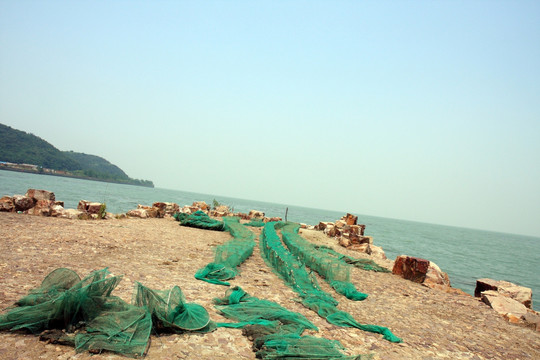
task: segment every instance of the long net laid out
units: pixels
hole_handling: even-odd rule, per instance
[[[82,280],[72,269],[60,268],[50,273],[43,281],[41,285],[19,300],[4,314],[0,314],[0,330],[27,330],[36,334],[43,333],[51,339],[74,346],[78,353],[86,350],[97,351],[107,350],[130,356],[143,356],[148,346],[151,331],[182,333],[192,331],[205,332],[215,329],[215,324],[210,321],[206,310],[196,304],[187,303],[180,289],[176,287],[166,291],[153,290],[137,284],[135,289],[134,300],[132,304],[110,294],[121,280],[122,276],[111,276],[107,268],[93,272]]]
[[[315,271],[339,293],[352,300],[359,301],[366,299],[368,295],[358,291],[354,285],[350,281],[350,265],[336,258],[318,250],[315,246],[305,240],[298,234],[299,224],[293,223],[286,223],[281,230],[282,238],[289,251],[308,267]]]
[[[215,306],[221,314],[227,318],[237,321],[236,323],[218,323],[218,327],[242,328],[244,335],[253,340],[257,358],[268,359],[365,359],[371,356],[347,356],[342,354],[343,346],[337,341],[311,336],[301,336],[305,329],[318,330],[310,321],[301,314],[287,310],[274,302],[251,296],[238,286],[228,290],[223,298],[214,299]]]
[[[388,328],[375,325],[368,325],[359,323],[348,313],[337,309],[338,302],[329,294],[322,290],[319,286],[315,277],[307,271],[304,263],[300,261],[289,251],[284,247],[276,231],[275,227],[282,228],[286,224],[279,222],[269,222],[263,229],[260,239],[260,246],[261,254],[265,260],[284,281],[289,286],[301,297],[303,305],[316,312],[330,323],[338,326],[359,328],[361,330],[382,334],[385,339],[392,342],[402,342]]]
[[[211,218],[205,213],[199,210],[192,214],[180,213],[176,213],[172,216],[181,223],[179,224],[183,226],[191,227],[208,230],[225,231],[225,226],[223,222]]]
[[[318,251],[323,252],[333,257],[342,262],[367,271],[382,272],[388,273],[391,272],[390,270],[377,264],[377,263],[370,259],[358,258],[354,258],[340,253],[329,247],[321,245],[313,245]]]
[[[257,219],[253,218],[255,219],[252,219],[248,222],[243,224],[246,226],[257,227],[262,227],[266,224],[263,220]]]
[[[253,252],[255,245],[255,234],[250,230],[239,222],[239,218],[235,217],[224,217],[224,228],[230,233],[233,238],[225,243],[216,247],[214,261],[208,264],[203,268],[198,270],[194,278],[215,284],[229,286],[229,282],[225,281],[235,278],[238,273],[237,267],[245,261]]]

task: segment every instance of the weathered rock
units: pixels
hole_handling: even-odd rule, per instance
[[[148,210],[147,210],[143,208],[137,208],[139,209],[134,209],[127,212],[126,215],[129,217],[143,218],[147,218],[148,216]]]
[[[373,237],[369,236],[361,236],[354,234],[349,236],[351,237],[350,238],[353,243],[362,244],[373,244]]]
[[[362,235],[363,236],[365,232],[366,225],[359,225],[360,227],[359,235]]]
[[[355,216],[351,214],[347,213],[342,219],[345,221],[347,225],[357,225],[358,216]]]
[[[250,219],[261,219],[265,217],[265,213],[257,210],[250,210],[249,214],[248,215]]]
[[[332,237],[338,237],[342,234],[341,233],[336,227],[332,225],[328,225],[325,229],[324,232],[327,236]]]
[[[369,255],[375,258],[383,260],[387,259],[387,258],[382,247],[377,246],[368,243],[368,245],[366,251]]]
[[[267,218],[267,221],[266,220],[265,218],[265,222],[272,222],[282,221],[282,218],[280,217],[270,217],[272,218]]]
[[[51,205],[55,205],[55,201],[51,200],[37,200],[34,206],[25,212],[28,214],[33,215],[46,216],[50,216],[51,214]]]
[[[475,297],[481,297],[481,293],[485,291],[492,290],[497,291],[499,281],[487,278],[483,278],[481,279],[477,279],[476,284],[476,286],[474,294]]]
[[[481,294],[486,291],[495,291],[501,294],[517,301],[521,303],[526,307],[530,309],[532,308],[532,290],[529,288],[517,285],[507,281],[499,280],[499,281],[487,278],[483,278],[477,280],[475,291],[475,297],[481,297]]]
[[[55,194],[52,192],[44,190],[34,189],[28,189],[25,196],[32,198],[36,201],[41,200],[50,200],[54,201],[55,199]]]
[[[201,210],[210,210],[210,206],[203,201],[195,201],[194,203],[193,201],[192,207],[194,207]]]
[[[58,215],[58,217],[70,219],[79,219],[84,212],[76,209],[64,209],[63,212]]]
[[[351,242],[349,238],[345,237],[341,237],[339,240],[339,244],[344,247],[347,248],[351,245]]]
[[[360,226],[358,225],[349,225],[349,231],[354,234],[356,235],[360,235]]]
[[[529,327],[538,331],[540,331],[540,314],[534,311],[530,310],[528,310],[526,314],[522,315],[521,320]]]
[[[363,244],[351,244],[348,248],[355,251],[368,254],[368,251],[371,251],[370,246],[369,244],[365,243]]]
[[[317,224],[317,229],[321,231],[324,231],[328,225],[330,225],[334,226],[334,224],[330,222],[319,222],[318,226]]]
[[[65,210],[63,206],[59,204],[55,203],[50,206],[50,216],[57,217],[61,217]]]
[[[517,301],[499,293],[499,292],[492,290],[487,290],[481,293],[481,300],[492,308],[498,313],[510,319],[509,315],[512,315],[518,318],[518,319],[527,314],[527,309],[524,305]]]
[[[179,205],[175,203],[171,202],[154,202],[152,206],[153,208],[157,208],[159,213],[160,217],[164,217],[164,215],[172,215],[180,211]]]
[[[184,206],[181,210],[182,213],[191,214],[192,212],[190,207],[186,205],[187,206]]]
[[[339,220],[335,222],[335,227],[339,229],[343,229],[347,224],[346,222],[342,220]]]
[[[430,262],[424,283],[425,284],[435,284],[442,285],[450,287],[451,286],[450,281],[448,274],[442,271],[441,270],[438,265],[432,262]]]
[[[13,197],[9,196],[2,196],[4,197],[0,198],[0,211],[5,212],[11,212],[15,211],[15,207]]]
[[[224,205],[220,205],[216,207],[215,210],[219,212],[228,213],[230,212],[230,208],[228,206]]]
[[[222,218],[227,216],[228,214],[228,212],[224,212],[215,210],[211,210],[209,213],[210,216],[216,217],[220,217]]]
[[[519,302],[523,304],[526,308],[532,309],[532,289],[514,284],[506,281],[500,281],[500,284],[498,288],[498,292]]]
[[[103,214],[104,216],[105,204],[97,202],[91,202],[84,200],[80,200],[77,207],[77,210],[79,210],[89,214],[99,214],[97,215]]]
[[[33,207],[35,203],[34,199],[30,197],[22,195],[14,195],[13,198],[13,202],[15,207],[15,211],[25,211]]]
[[[450,286],[450,282],[447,274],[442,272],[436,264],[425,259],[414,257],[410,257],[405,255],[401,255],[396,258],[392,272],[392,273],[415,282],[422,283],[427,280],[427,284],[439,284],[447,286]]]

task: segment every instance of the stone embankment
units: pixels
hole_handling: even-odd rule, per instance
[[[254,219],[266,222],[273,221],[281,221],[283,218],[275,217],[266,217],[264,212],[252,210],[247,214],[238,212],[234,213],[228,206],[222,205],[213,208],[204,201],[197,201],[192,204],[181,207],[177,204],[173,202],[156,202],[149,206],[139,204],[137,208],[121,214],[114,214],[106,211],[106,204],[84,200],[80,200],[76,209],[65,209],[63,201],[56,201],[54,193],[46,190],[29,189],[25,195],[3,196],[0,200],[0,211],[7,212],[14,212],[34,215],[58,217],[63,218],[87,220],[91,219],[134,218],[172,218],[172,215],[179,212],[190,214],[198,211],[202,211],[214,217],[237,216],[244,220],[249,220]]]
[[[540,314],[532,310],[532,290],[506,281],[497,281],[489,279],[478,279],[474,295],[510,322],[526,326],[540,332]],[[422,258],[399,255],[395,260],[387,263],[393,274],[428,287],[449,293],[469,295],[460,289],[451,287],[449,276],[441,270],[439,266],[433,262]],[[334,238],[338,244],[348,249],[367,254],[374,259],[383,260],[387,258],[382,248],[374,245],[372,237],[364,235],[365,225],[357,224],[358,216],[347,214],[335,222],[321,222],[313,228],[322,231],[330,238]]]
[[[182,207],[172,202],[155,202],[150,206],[140,205],[124,214],[114,214],[106,212],[106,204],[81,200],[76,209],[64,209],[64,201],[57,201],[53,192],[35,189],[29,189],[25,195],[3,196],[0,200],[0,211],[21,213],[34,215],[86,220],[93,219],[150,218],[173,218],[174,214],[180,212],[190,214],[198,211],[202,211],[213,217],[222,218],[228,216],[236,216],[244,220],[281,221],[278,217],[266,217],[264,212],[252,210],[247,214],[234,212],[227,206],[220,205],[213,208],[202,200]],[[330,238],[334,238],[338,244],[347,249],[366,254],[373,259],[386,261],[386,265],[391,269],[393,274],[431,288],[450,293],[465,294],[461,289],[451,288],[449,276],[434,263],[425,259],[400,255],[393,261],[388,260],[382,248],[373,244],[373,237],[364,235],[366,225],[358,224],[358,217],[348,213],[336,222],[321,222],[315,226],[301,225],[302,229],[321,231]],[[522,325],[540,331],[540,314],[532,310],[532,290],[506,281],[497,281],[490,279],[478,279],[474,296],[492,308],[509,322]]]

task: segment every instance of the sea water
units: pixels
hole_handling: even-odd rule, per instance
[[[359,222],[366,225],[365,235],[374,236],[374,243],[383,248],[388,258],[392,259],[401,254],[424,258],[434,262],[449,275],[452,285],[473,295],[476,279],[485,277],[497,280],[505,280],[533,289],[533,308],[540,312],[540,299],[534,300],[534,294],[540,297],[540,238],[408,221],[357,214]],[[25,194],[28,188],[44,189],[54,192],[57,200],[64,201],[66,208],[76,208],[79,201],[84,200],[106,203],[108,212],[123,213],[136,208],[138,204],[151,205],[155,202],[174,202],[182,206],[197,201],[204,201],[211,205],[214,199],[220,203],[233,207],[235,212],[248,212],[252,209],[263,211],[270,217],[284,217],[287,209],[287,220],[314,225],[321,221],[334,221],[342,217],[348,209],[341,212],[301,207],[287,204],[278,204],[213,195],[155,188],[149,188],[46,175],[31,174],[0,170],[0,196],[6,195]]]

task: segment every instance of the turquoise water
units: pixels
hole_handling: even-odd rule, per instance
[[[540,300],[534,301],[534,294],[538,295],[540,291],[540,238],[445,226],[355,214],[359,216],[359,222],[366,225],[366,235],[374,236],[375,245],[382,246],[388,258],[393,259],[398,255],[403,254],[425,258],[436,263],[441,269],[449,274],[452,286],[462,289],[468,293],[473,294],[476,279],[485,277],[510,281],[531,288],[533,292],[533,305],[535,310],[540,311]],[[66,208],[76,208],[80,199],[107,203],[107,212],[120,213],[136,208],[138,204],[149,205],[158,201],[177,203],[182,206],[197,201],[204,201],[212,205],[213,199],[233,207],[236,212],[247,212],[252,209],[264,211],[266,215],[283,217],[288,206],[288,220],[316,225],[319,221],[336,221],[348,211],[340,212],[233,198],[216,195],[191,193],[182,191],[154,188],[149,188],[43,175],[23,173],[0,170],[0,196],[5,195],[23,194],[30,188],[44,189],[54,192],[57,199],[64,202]]]

